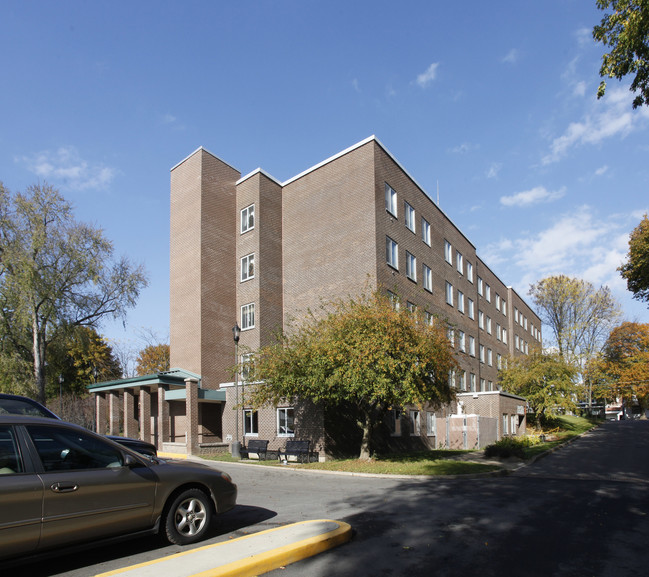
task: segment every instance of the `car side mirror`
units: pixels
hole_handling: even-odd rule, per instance
[[[129,454],[125,454],[124,457],[124,464],[123,466],[130,468],[137,467],[135,466],[141,465],[133,456]]]

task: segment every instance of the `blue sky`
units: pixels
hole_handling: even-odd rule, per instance
[[[439,191],[440,206],[477,247],[479,253],[501,279],[526,297],[530,283],[558,272],[610,286],[629,320],[649,322],[647,306],[632,300],[616,270],[626,254],[628,235],[649,208],[649,109],[633,111],[627,82],[611,81],[604,100],[595,99],[602,48],[592,41],[591,29],[602,17],[593,0],[536,0],[441,2],[429,1],[137,1],[2,1],[0,25],[0,115],[0,178],[10,190],[23,190],[32,183],[48,181],[75,205],[77,217],[103,228],[118,252],[146,265],[151,281],[125,326],[108,322],[102,330],[110,339],[127,340],[144,328],[168,336],[169,174],[171,167],[202,145],[245,174],[260,166],[281,182],[374,134],[434,199]]]

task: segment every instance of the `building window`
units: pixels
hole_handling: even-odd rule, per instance
[[[459,331],[459,350],[462,352],[466,352],[466,336],[464,332],[463,331]]]
[[[249,436],[258,436],[259,431],[258,420],[258,411],[251,409],[244,409],[244,435]]]
[[[421,221],[422,235],[422,240],[429,246],[431,246],[431,234],[430,223],[426,219],[422,217]]]
[[[481,378],[480,381],[480,390],[481,392],[485,392],[486,390],[486,380],[483,378]]]
[[[492,321],[490,317],[488,315],[486,318],[486,329],[487,333],[491,335],[492,333]]]
[[[252,303],[241,306],[241,329],[244,330],[251,329],[255,327],[255,303]]]
[[[476,342],[474,337],[473,336],[469,336],[469,355],[475,357],[476,353],[475,344]]]
[[[254,229],[255,223],[255,217],[254,204],[244,208],[241,212],[241,234],[242,234],[251,230]]]
[[[500,297],[498,293],[496,293],[495,296],[495,305],[497,310],[500,310],[501,305],[501,301]]]
[[[477,279],[478,294],[481,296],[483,296],[483,282],[482,278],[478,276]]]
[[[253,361],[253,353],[248,353],[240,355],[240,372],[241,380],[245,381],[249,380],[250,375]]]
[[[507,316],[507,301],[504,299],[502,299],[501,306],[502,315]]]
[[[397,217],[397,196],[396,191],[390,187],[386,182],[385,185],[385,206],[387,211],[395,217]]]
[[[428,437],[436,437],[436,427],[437,429],[436,421],[436,417],[435,413],[431,412],[426,412],[427,422],[426,424],[427,434]]]
[[[498,341],[502,340],[502,330],[501,325],[497,323],[496,328],[496,337]]]
[[[450,264],[452,264],[452,246],[449,242],[445,240],[445,260]]]
[[[453,296],[453,288],[452,284],[447,281],[446,284],[446,300],[447,304],[453,306],[454,301]]]
[[[464,296],[463,292],[458,290],[458,311],[462,313],[466,312],[465,311],[464,304]]]
[[[425,290],[432,292],[432,271],[428,266],[424,264],[423,267],[423,285]]]
[[[450,344],[453,348],[455,345],[455,331],[451,326],[447,327],[446,335],[448,340]]]
[[[473,373],[471,373],[470,376],[470,391],[472,392],[476,392],[476,375]]]
[[[463,255],[458,251],[456,251],[456,258],[457,270],[460,274],[464,274],[464,266]]]
[[[427,311],[425,313],[425,321],[429,326],[433,326],[434,322],[434,318],[433,314]]]
[[[415,436],[419,436],[421,433],[420,415],[420,411],[416,410],[410,410],[410,435]]]
[[[502,331],[502,340],[504,344],[507,344],[507,329],[503,328]]]
[[[397,295],[391,291],[387,290],[388,298],[394,310],[399,310],[399,299]]]
[[[416,277],[416,258],[410,253],[406,251],[406,276],[410,279],[416,282],[417,278]]]
[[[393,240],[389,237],[386,237],[386,260],[388,265],[398,270],[398,244]]]
[[[462,370],[461,369],[460,376],[460,390],[465,391],[466,391],[467,387],[466,371]]]
[[[241,258],[241,282],[243,282],[254,278],[255,272],[255,257],[254,253],[248,255]]]
[[[414,208],[404,201],[405,219],[405,223],[407,228],[413,232],[416,232],[415,216],[415,212]]]
[[[467,280],[472,283],[474,282],[473,277],[473,266],[470,262],[466,262],[466,272]]]
[[[287,408],[277,408],[277,434],[281,437],[290,437],[294,436],[294,409],[291,407]]]
[[[503,429],[502,434],[507,436],[509,432],[508,427],[509,419],[507,414],[503,414],[502,417],[502,425]]]
[[[455,388],[456,380],[456,375],[455,370],[450,370],[449,373],[448,383],[450,388]]]
[[[489,366],[493,366],[493,353],[492,349],[487,349],[487,363]]]
[[[479,311],[478,314],[478,320],[479,328],[484,330],[485,327],[484,322],[484,318],[485,316],[483,311]]]
[[[490,285],[489,285],[485,283],[485,297],[487,301],[487,302],[491,302],[491,292]]]
[[[415,304],[409,301],[408,300],[406,304],[408,312],[415,313],[417,309],[417,308]]]
[[[485,361],[485,346],[481,344],[479,347],[479,359],[481,363],[484,363]]]
[[[503,368],[502,361],[502,355],[499,353],[497,353],[497,367],[499,370]]]
[[[389,423],[390,431],[392,436],[401,436],[401,411],[398,409],[391,409],[389,412]]]
[[[467,301],[468,307],[468,314],[469,318],[473,320],[475,318],[474,307],[474,301],[468,297]]]

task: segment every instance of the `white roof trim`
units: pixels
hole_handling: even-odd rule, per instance
[[[277,179],[265,171],[261,168],[258,168],[244,176],[239,179],[236,183],[236,186],[240,184],[249,178],[250,178],[259,173],[263,175],[274,182],[280,186],[283,184]]]
[[[228,166],[234,170],[240,173],[237,169],[230,164],[208,150],[202,146],[199,146],[198,148],[186,157],[171,168],[170,172],[179,166],[191,157],[200,151],[204,151]]]

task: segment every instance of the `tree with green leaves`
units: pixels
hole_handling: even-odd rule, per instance
[[[576,368],[557,353],[550,353],[535,349],[528,355],[510,358],[503,369],[499,373],[500,385],[504,391],[524,397],[536,414],[540,424],[543,424],[549,412],[558,408],[572,410],[576,408],[574,397],[577,390],[575,384]]]
[[[137,359],[136,374],[140,376],[152,374],[170,370],[170,344],[160,343],[155,345],[151,344],[147,346],[139,352]]]
[[[633,103],[633,109],[649,103],[649,2],[645,0],[597,0],[598,9],[605,11],[611,8],[611,12],[605,14],[600,23],[593,28],[593,36],[596,41],[610,47],[610,51],[603,55],[600,76],[604,78],[616,78],[620,80],[628,75],[636,74],[629,89],[636,94]],[[601,80],[597,93],[598,99],[605,95],[606,80]]]
[[[629,250],[625,263],[618,269],[621,273],[622,277],[627,281],[627,287],[629,291],[633,293],[635,299],[647,302],[649,306],[649,219],[646,213],[642,220],[632,232],[629,239]]]
[[[407,405],[439,407],[450,402],[454,395],[449,383],[449,374],[457,365],[445,330],[440,326],[427,324],[419,313],[395,307],[387,295],[378,291],[346,301],[338,301],[325,306],[318,316],[313,314],[281,336],[277,343],[267,346],[256,352],[249,368],[249,382],[263,381],[263,385],[246,387],[246,401],[258,407],[267,404],[277,405],[282,399],[305,398],[325,406],[352,405],[362,416],[358,424],[362,432],[360,459],[370,459],[372,443],[372,433],[391,408],[401,408]]]
[[[46,184],[30,186],[25,193],[11,193],[0,183],[0,334],[11,344],[11,349],[29,362],[33,368],[34,387],[40,401],[45,401],[47,349],[54,342],[65,337],[73,326],[97,326],[105,318],[125,319],[127,309],[134,306],[141,291],[148,282],[142,266],[133,266],[126,257],[113,259],[113,246],[100,229],[75,220],[72,207],[57,190]]]

